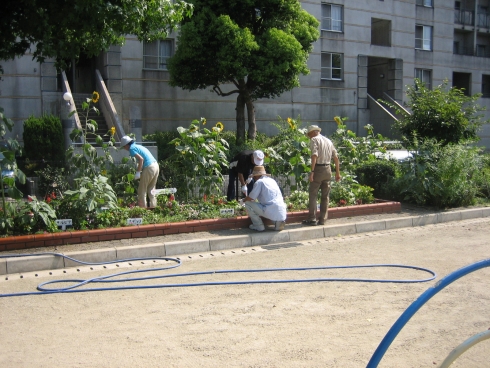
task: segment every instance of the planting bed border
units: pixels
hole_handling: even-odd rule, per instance
[[[249,216],[239,216],[241,217],[198,220],[180,222],[144,225],[139,225],[115,228],[110,228],[90,230],[72,231],[68,230],[63,232],[15,236],[0,238],[0,251],[6,251],[73,244],[136,238],[142,238],[159,236],[171,234],[222,230],[248,227],[251,223]],[[342,207],[329,208],[328,215],[329,219],[386,213],[401,212],[401,204],[397,202],[377,200],[377,203]],[[309,211],[298,211],[296,212],[288,212],[286,223],[297,223],[307,218]],[[267,219],[265,224],[272,224]]]

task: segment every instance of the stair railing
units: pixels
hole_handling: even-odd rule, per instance
[[[120,140],[125,134],[123,127],[106,86],[104,81],[99,71],[100,70],[96,70],[96,88],[100,95],[99,106],[105,118],[107,124],[109,128],[113,127],[116,129],[116,133],[119,139]]]

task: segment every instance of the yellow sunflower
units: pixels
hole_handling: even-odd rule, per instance
[[[220,132],[224,129],[224,125],[220,122],[219,121],[216,125],[216,128],[218,128]]]
[[[337,125],[341,125],[342,123],[342,121],[340,117],[339,116],[335,116],[334,119],[337,124]]]
[[[115,127],[111,127],[110,130],[110,135],[113,136],[114,136],[114,135],[116,131]]]
[[[92,95],[92,101],[93,103],[97,103],[99,100],[100,96],[98,92],[94,91]]]
[[[293,121],[292,119],[288,117],[287,120],[288,123],[291,129],[295,129],[294,119]]]
[[[204,126],[205,125],[207,121],[206,118],[202,117],[201,118],[201,122]]]

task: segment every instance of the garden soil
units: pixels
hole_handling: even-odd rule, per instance
[[[438,274],[436,280],[423,283],[323,282],[268,283],[234,285],[220,285],[105,291],[0,298],[0,367],[280,367],[365,367],[382,339],[399,316],[427,289],[435,286],[438,280],[458,269],[490,257],[490,217],[469,220],[417,227],[226,251],[218,254],[183,255],[181,267],[163,273],[181,273],[229,269],[234,270],[300,267],[328,265],[402,264],[429,268]],[[396,338],[381,361],[378,367],[437,367],[455,347],[472,336],[490,328],[490,268],[485,268],[459,279],[434,296],[408,322]],[[319,278],[423,279],[431,275],[418,270],[391,268],[347,268],[324,271],[294,271],[197,275],[168,279],[140,281],[132,285],[180,283]],[[116,272],[114,267],[105,270],[85,268],[51,275],[43,272],[0,280],[0,294],[35,290],[37,284],[56,278],[83,279]],[[489,367],[490,340],[485,340],[465,353],[450,367]],[[146,268],[146,265],[121,265],[117,271]],[[94,287],[116,285],[99,284]]]

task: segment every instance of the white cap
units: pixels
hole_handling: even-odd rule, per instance
[[[123,148],[128,144],[134,140],[130,137],[126,135],[121,138],[120,144],[120,148]]]
[[[261,150],[257,150],[253,152],[253,157],[255,165],[259,166],[263,165],[264,159],[264,154]]]

